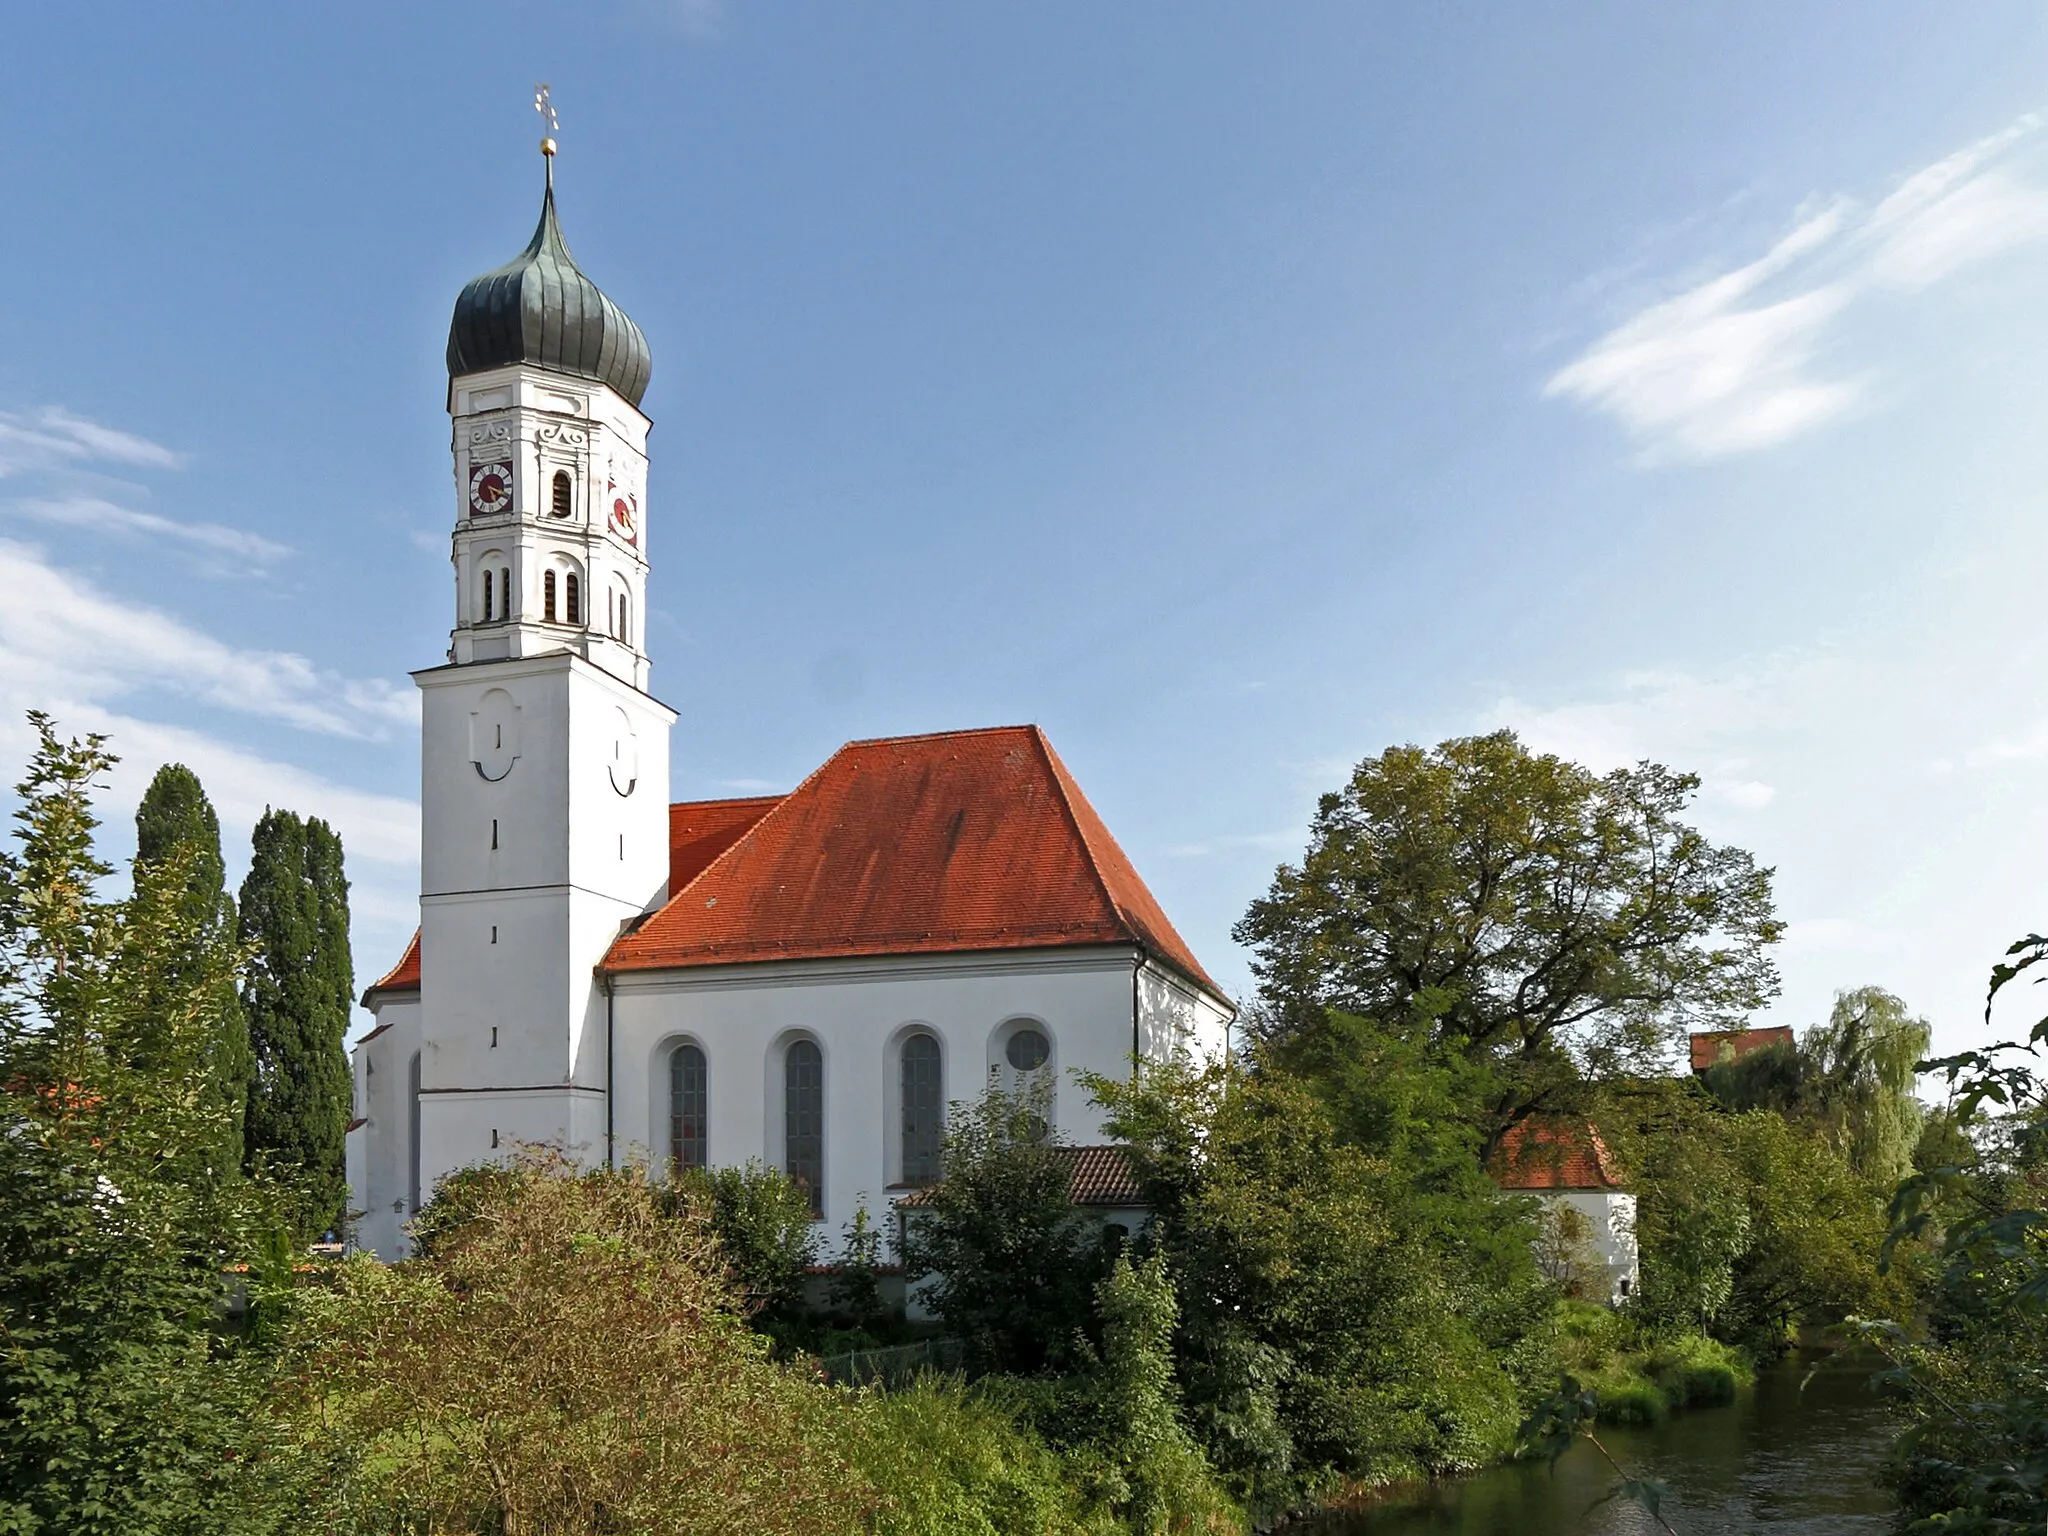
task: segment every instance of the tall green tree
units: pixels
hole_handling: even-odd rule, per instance
[[[30,715],[40,740],[20,794],[14,850],[0,858],[0,1531],[114,1536],[268,1530],[251,1506],[263,1477],[255,1407],[260,1383],[243,1351],[219,1331],[230,1263],[261,1257],[260,1186],[220,1166],[217,1154],[228,1111],[214,1090],[213,1056],[238,956],[225,934],[195,945],[186,921],[192,859],[183,847],[136,865],[131,896],[109,901],[98,890],[108,868],[94,853],[96,782],[114,762],[100,737],[64,741],[46,716]]]
[[[1927,1115],[1915,1096],[1916,1064],[1929,1048],[1932,1028],[1894,995],[1876,986],[1839,992],[1828,1023],[1808,1029],[1794,1047],[1772,1046],[1709,1071],[1704,1080],[1710,1094],[1735,1110],[1770,1109],[1816,1132],[1857,1174],[1889,1190],[1910,1173]]]
[[[1283,867],[1234,932],[1252,950],[1260,989],[1253,1027],[1272,1041],[1320,1028],[1333,1008],[1477,1069],[1470,1086],[1489,1143],[1529,1112],[1567,1107],[1585,1078],[1657,1067],[1686,1029],[1737,1025],[1778,990],[1769,948],[1783,930],[1774,913],[1770,872],[1741,849],[1715,844],[1682,819],[1699,781],[1650,762],[1600,775],[1552,755],[1532,753],[1509,731],[1447,741],[1432,749],[1398,746],[1360,764],[1344,788],[1321,798],[1303,862]]]
[[[221,944],[234,944],[237,930],[234,899],[227,892],[218,818],[196,775],[183,764],[166,764],[156,772],[136,813],[137,866],[166,871],[175,863],[184,875],[178,908],[179,925],[171,940],[183,950],[167,960],[177,984],[189,988],[206,982],[222,991],[207,1003],[217,1030],[207,1052],[208,1074],[222,1113],[218,1158],[223,1168],[239,1168],[244,1154],[245,1118],[251,1066],[247,1024],[236,989],[236,972],[221,970],[215,963]]]
[[[346,1214],[345,1137],[352,1106],[352,1080],[344,1046],[354,994],[349,938],[348,891],[341,840],[324,821],[268,809],[254,831],[252,865],[241,889],[239,935],[253,950],[243,994],[253,1060],[245,1139],[250,1163],[297,1170],[302,1199],[297,1221],[300,1237],[310,1240],[337,1226]]]

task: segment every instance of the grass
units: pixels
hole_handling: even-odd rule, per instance
[[[1557,1355],[1563,1368],[1599,1394],[1599,1420],[1614,1424],[1643,1425],[1659,1423],[1674,1411],[1731,1403],[1739,1389],[1753,1380],[1753,1367],[1743,1352],[1697,1333],[1650,1335],[1624,1314],[1586,1303],[1562,1301],[1555,1319]]]

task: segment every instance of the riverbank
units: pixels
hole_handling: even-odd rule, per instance
[[[1697,1333],[1646,1335],[1628,1318],[1606,1308],[1570,1301],[1559,1303],[1554,1351],[1560,1368],[1599,1395],[1599,1422],[1608,1425],[1644,1425],[1660,1423],[1676,1411],[1731,1404],[1739,1390],[1755,1382],[1755,1367],[1745,1352]]]
[[[1761,1370],[1724,1405],[1698,1408],[1653,1423],[1602,1428],[1600,1437],[1631,1475],[1655,1478],[1671,1490],[1662,1512],[1683,1536],[1732,1536],[1766,1527],[1785,1536],[1875,1536],[1890,1529],[1893,1505],[1880,1480],[1895,1426],[1887,1405],[1869,1388],[1876,1362],[1797,1352]],[[1509,1463],[1459,1478],[1392,1491],[1375,1502],[1305,1519],[1292,1528],[1309,1536],[1632,1536],[1649,1528],[1640,1507],[1602,1500],[1615,1481],[1613,1471],[1591,1446],[1580,1443],[1552,1469],[1540,1462]]]

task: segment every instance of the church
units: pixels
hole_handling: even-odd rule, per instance
[[[407,1225],[443,1175],[535,1143],[559,1146],[587,1166],[644,1159],[653,1170],[766,1162],[807,1188],[826,1251],[861,1204],[879,1219],[937,1177],[946,1107],[994,1087],[1045,1094],[1062,1139],[1084,1148],[1104,1143],[1099,1113],[1074,1074],[1128,1075],[1135,1060],[1223,1053],[1234,1006],[1194,957],[1039,728],[1025,725],[850,742],[787,795],[669,804],[669,709],[650,692],[645,592],[655,520],[647,503],[649,346],[639,327],[575,265],[556,219],[550,139],[547,187],[534,237],[513,261],[468,283],[456,300],[447,347],[454,483],[454,616],[446,662],[413,674],[422,694],[420,923],[407,952],[362,998],[376,1023],[356,1046],[347,1161],[355,1244],[388,1259],[408,1252]]]

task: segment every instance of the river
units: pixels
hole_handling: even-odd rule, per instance
[[[1728,1407],[1688,1411],[1654,1427],[1601,1429],[1600,1437],[1631,1475],[1653,1477],[1670,1487],[1662,1512],[1680,1536],[1766,1531],[1774,1536],[1876,1536],[1891,1529],[1890,1503],[1878,1475],[1893,1430],[1883,1405],[1868,1388],[1870,1367],[1846,1362],[1824,1363],[1801,1393],[1800,1382],[1815,1360],[1796,1356],[1761,1372],[1756,1385]],[[1553,1475],[1543,1464],[1514,1464],[1404,1493],[1368,1509],[1324,1516],[1296,1528],[1322,1536],[1644,1536],[1658,1529],[1645,1510],[1619,1501],[1596,1503],[1616,1479],[1596,1450],[1582,1443],[1560,1460]]]

